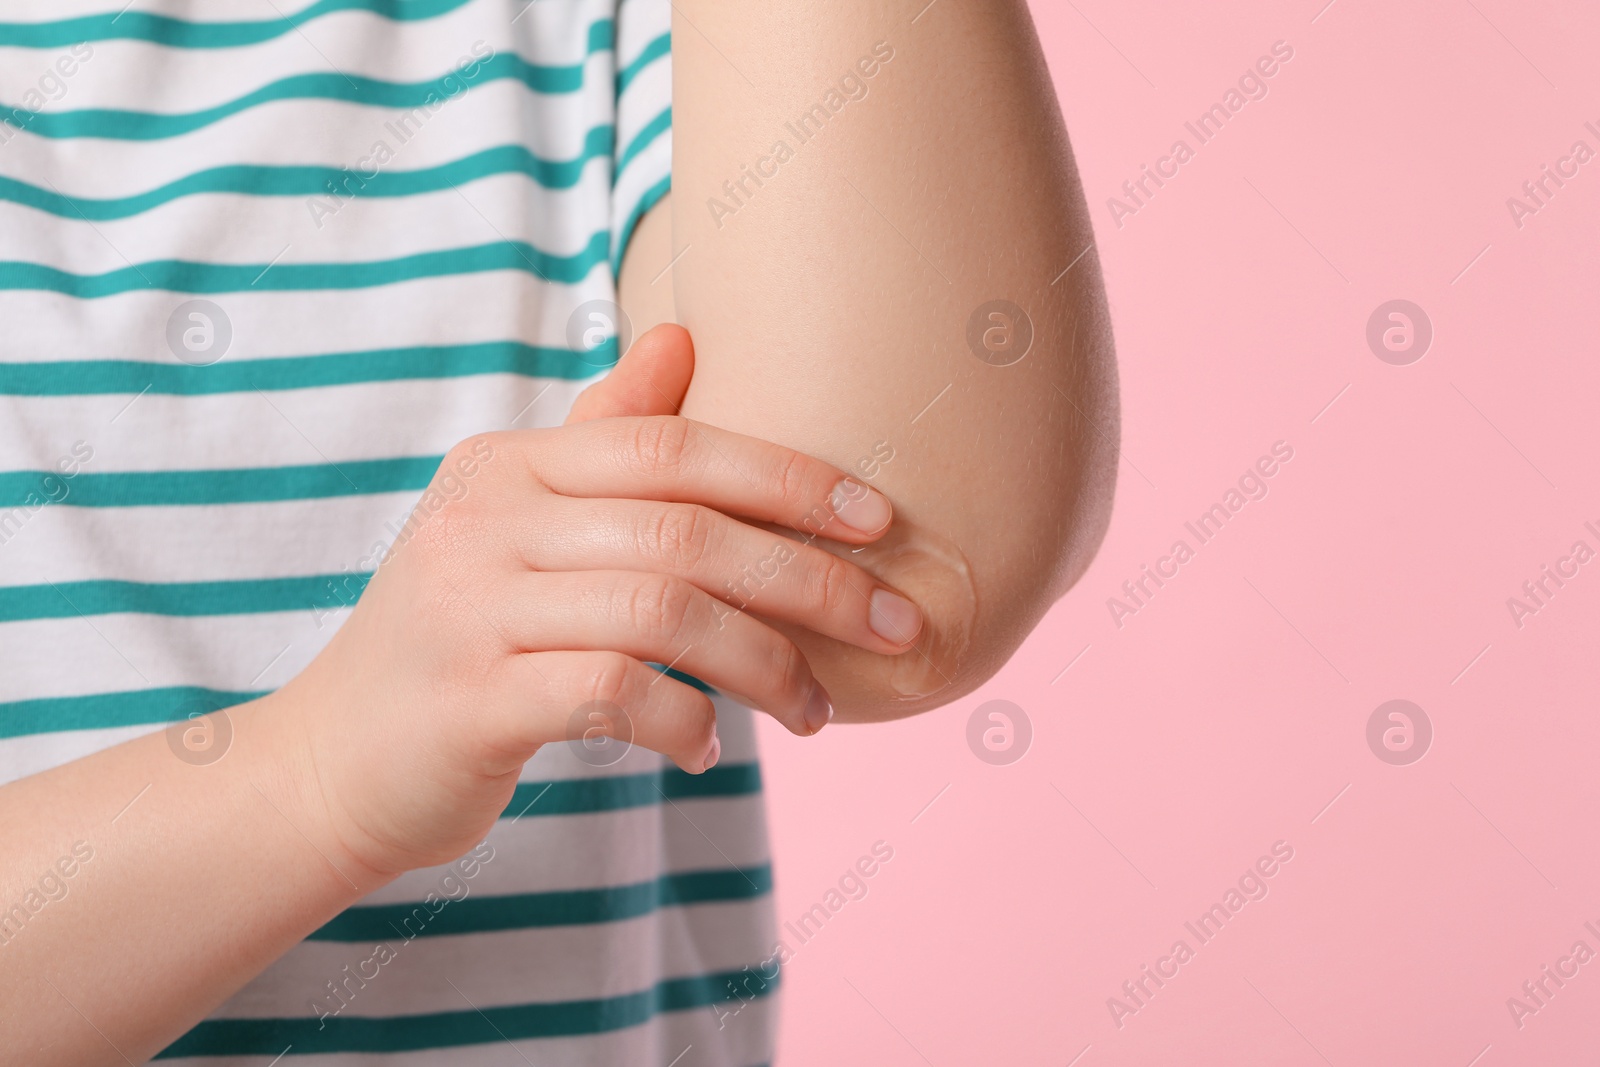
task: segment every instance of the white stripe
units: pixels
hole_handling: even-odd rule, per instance
[[[554,419],[561,400],[574,398],[583,383],[496,375],[281,391],[232,393],[193,397],[147,394],[128,407],[128,396],[40,398],[17,404],[14,421],[0,427],[0,447],[9,455],[22,455],[29,440],[46,440],[55,448],[63,431],[79,436],[94,448],[95,457],[83,470],[96,472],[207,469],[337,463],[394,457],[439,455],[459,440],[506,426],[518,412],[527,412],[516,422],[520,429],[538,425],[538,418]],[[219,439],[207,427],[232,427],[232,436]],[[126,405],[126,411],[112,423],[111,416]],[[362,487],[360,479],[351,479],[352,491]],[[45,460],[52,467],[61,453]]]
[[[220,507],[44,508],[34,515],[14,538],[0,548],[0,586],[30,584],[46,573],[56,582],[110,578],[159,583],[341,573],[358,567],[379,539],[389,544],[410,513],[419,493],[405,492]],[[217,545],[249,544],[250,552],[218,553]],[[63,553],[64,546],[80,547],[78,551]]]
[[[341,1017],[373,1017],[440,1010],[452,996],[451,981],[478,1007],[622,996],[639,991],[643,983],[635,970],[615,967],[616,959],[652,960],[665,978],[740,970],[763,961],[749,958],[738,943],[715,933],[728,926],[760,927],[771,920],[770,897],[752,901],[712,903],[662,911],[620,922],[401,940],[394,936],[395,956],[362,988],[352,981],[353,995]],[[263,972],[262,978],[217,1009],[221,1018],[317,1018],[310,999],[327,993],[326,983],[345,977],[344,967],[355,968],[375,953],[374,943],[304,942]],[[561,959],[560,967],[529,965],[541,959]]]
[[[141,725],[100,730],[72,730],[0,739],[0,784],[34,774],[164,728],[159,725]],[[519,781],[536,782],[630,776],[663,764],[660,756],[637,748],[612,767],[596,768],[575,759],[563,744],[541,749],[519,774]],[[756,760],[757,752],[754,731],[748,717],[753,713],[722,696],[713,699],[718,711],[718,732],[723,741],[722,764],[731,765]],[[760,797],[742,800],[737,798],[680,800],[675,803],[696,806],[712,803],[751,804],[751,825],[759,826]],[[542,871],[550,856],[546,850],[535,850],[528,858],[528,865],[509,864],[527,876]],[[540,823],[526,800],[512,815],[527,812],[515,821],[517,826]],[[584,852],[600,868],[614,859],[602,847]],[[604,840],[604,817],[590,831],[596,841]],[[280,682],[293,674],[303,664],[288,672]],[[174,711],[174,721],[183,713],[181,709]],[[10,693],[6,699],[18,699],[18,694]],[[587,884],[599,884],[598,876]],[[259,688],[274,687],[263,682]]]
[[[41,250],[28,261],[77,274],[93,275],[126,269],[129,265],[172,259],[206,263],[273,265],[273,269],[295,265],[379,261],[505,241],[522,241],[548,256],[569,257],[581,254],[597,232],[606,229],[610,181],[609,161],[602,157],[588,164],[578,185],[566,190],[543,190],[521,174],[505,174],[438,191],[397,198],[367,197],[258,197],[219,195],[185,198],[129,218],[91,222],[75,217],[63,218],[8,203],[0,203],[0,224],[16,247]],[[215,235],[222,228],[230,233],[226,257],[217,255]]]
[[[425,279],[366,289],[301,292],[246,291],[200,297],[220,306],[231,324],[233,340],[224,359],[241,359],[357,351],[426,345],[452,345],[481,340],[521,340],[533,346],[568,347],[568,321],[579,306],[592,299],[615,299],[614,283],[606,264],[600,263],[579,283],[557,286],[527,272],[510,270]],[[181,305],[196,297],[183,293],[135,291],[87,302],[48,292],[0,291],[0,321],[7,325],[0,351],[8,362],[80,359],[147,359],[178,363],[166,340],[167,323]]]
[[[103,107],[164,113],[200,111],[223,104],[269,83],[300,74],[344,75],[405,83],[433,80],[474,61],[473,45],[480,41],[496,54],[515,54],[539,66],[565,66],[594,61],[587,53],[588,26],[611,15],[608,0],[578,0],[542,5],[513,24],[511,19],[521,7],[510,0],[480,0],[430,20],[394,22],[360,10],[324,15],[295,30],[282,23],[284,14],[310,7],[309,0],[254,3],[245,9],[235,0],[227,4],[203,3],[186,5],[176,17],[198,23],[265,22],[275,38],[237,47],[169,48],[141,40],[118,39],[95,41],[80,70],[64,78],[68,90],[50,102],[49,110]],[[4,47],[0,51],[0,101],[18,107],[24,91],[37,87],[39,71],[67,51]],[[34,18],[19,17],[12,9],[30,5],[13,1],[4,10],[3,21],[52,22],[65,16],[63,4],[38,3]],[[127,14],[155,14],[154,4],[135,3]],[[158,63],[161,77],[150,78],[152,62]]]
[[[617,149],[619,153],[626,149],[645,125],[655,120],[671,98],[671,58],[664,56],[637,72],[617,104]]]
[[[196,1058],[174,1061],[188,1067],[236,1067],[247,1063],[254,1067],[372,1067],[379,1063],[396,1067],[438,1067],[444,1061],[455,1067],[541,1067],[610,1067],[623,1064],[633,1067],[753,1067],[771,1060],[770,1039],[778,1020],[778,997],[770,991],[765,997],[745,1003],[730,1001],[721,1006],[721,1014],[709,1007],[662,1014],[643,1025],[595,1035],[524,1040],[513,1043],[497,1040],[449,1049],[447,1062],[438,1048],[378,1056],[366,1052],[304,1056],[293,1052],[273,1065],[271,1056],[240,1058]],[[440,1010],[471,1010],[468,1000],[446,987],[453,1001],[440,999]],[[485,1033],[494,1033],[486,1022]]]
[[[617,234],[647,192],[670,174],[672,137],[670,131],[657,139],[631,161],[615,179],[614,198],[612,204],[613,232]]]
[[[345,611],[326,616],[320,629],[309,604],[305,610],[264,614],[192,618],[120,614],[0,623],[0,646],[6,650],[6,669],[0,673],[0,701],[115,692],[188,685],[221,690],[268,689],[280,685],[300,671],[328,641]],[[71,649],[71,670],[63,670],[62,649]]]
[[[0,157],[8,161],[7,174],[68,196],[98,199],[139,195],[212,167],[237,164],[315,166],[400,172],[425,169],[450,163],[484,149],[520,143],[541,161],[562,162],[579,158],[592,128],[609,124],[612,111],[596,90],[556,97],[561,107],[546,108],[539,124],[528,127],[528,90],[519,83],[502,80],[485,82],[445,103],[424,120],[407,111],[314,100],[287,100],[264,104],[187,134],[155,140],[52,139],[24,131],[0,142]],[[596,77],[609,78],[609,60]],[[379,141],[386,147],[385,160],[375,151]]]

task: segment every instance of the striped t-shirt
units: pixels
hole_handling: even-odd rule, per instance
[[[670,167],[670,0],[317,0],[295,10],[271,0],[11,0],[0,14],[0,782],[16,779],[281,686],[326,644],[451,443],[483,430],[559,425],[578,391],[616,359],[603,314],[632,227],[667,190]],[[606,1064],[747,1067],[769,1061],[775,1012],[770,869],[750,712],[717,697],[722,762],[697,778],[638,748],[615,760],[559,743],[528,762],[512,803],[482,845],[456,864],[407,874],[315,932],[159,1057],[200,1064]],[[0,900],[0,953],[19,919]]]

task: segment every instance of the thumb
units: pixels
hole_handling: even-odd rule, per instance
[[[609,417],[677,414],[692,377],[694,364],[693,345],[687,330],[675,324],[667,323],[656,326],[639,338],[606,377],[586,388],[577,398],[565,423],[569,424]]]

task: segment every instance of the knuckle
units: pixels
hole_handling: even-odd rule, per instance
[[[413,543],[417,546],[417,555],[431,574],[438,568],[442,574],[451,572],[474,555],[486,536],[485,524],[481,515],[471,507],[440,504],[436,507],[430,505],[430,498],[425,495],[396,535],[393,550],[400,553]]]
[[[489,533],[491,513],[495,510],[493,482],[488,473],[496,453],[496,434],[485,434],[460,441],[448,450],[397,537],[401,545],[418,536],[437,553],[447,558],[463,554],[482,542]]]
[[[410,537],[424,546],[422,554],[438,578],[475,578],[495,559],[504,539],[504,532],[494,520],[490,509],[464,501],[458,504],[449,504],[426,516],[414,515]]]
[[[700,565],[707,553],[710,535],[711,520],[706,510],[696,505],[680,504],[668,504],[657,511],[647,535],[648,549],[660,563],[685,570],[692,570]]]
[[[693,601],[693,591],[687,583],[669,576],[650,576],[634,586],[629,596],[627,615],[637,632],[649,640],[669,643],[674,641],[684,629]]]
[[[479,481],[483,474],[496,468],[495,458],[508,448],[505,434],[498,433],[482,433],[459,441],[446,452],[433,479],[434,484],[439,486],[470,485]]]
[[[812,467],[811,460],[797,451],[784,450],[776,461],[773,475],[774,487],[780,494],[781,500],[802,510],[813,503],[808,489]]]
[[[841,612],[855,593],[852,580],[852,566],[841,558],[825,552],[819,552],[822,558],[817,567],[812,585],[812,600],[814,610],[823,615],[831,615]]]
[[[585,701],[597,701],[622,707],[626,705],[634,675],[634,661],[621,652],[598,652],[589,657],[586,675],[581,679],[580,692]]]
[[[777,646],[773,651],[774,676],[780,680],[781,690],[792,697],[798,705],[803,703],[809,695],[812,681],[812,672],[802,652],[793,642],[780,637]]]
[[[687,454],[691,429],[688,420],[678,416],[658,416],[642,419],[637,425],[629,443],[630,459],[641,473],[652,475],[668,474],[678,469],[683,463]]]
[[[450,447],[446,452],[440,464],[439,471],[441,473],[474,463],[475,459],[472,451],[475,439],[462,439]]]

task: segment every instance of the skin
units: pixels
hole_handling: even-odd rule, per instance
[[[669,255],[675,314],[695,338],[696,372],[681,411],[690,418],[772,440],[853,470],[895,502],[895,528],[866,551],[827,545],[912,596],[928,619],[913,651],[892,656],[779,624],[804,652],[843,720],[880,720],[938,708],[990,679],[1087,567],[1109,524],[1118,438],[1115,371],[1108,317],[1082,193],[1051,82],[1023,0],[762,3],[674,0],[674,187]],[[1022,308],[1033,325],[1033,345],[1021,361],[999,367],[976,357],[966,335],[976,308],[1000,297]],[[825,121],[814,120],[797,136],[799,118],[820,103]]]
[[[1109,328],[1076,171],[1021,0],[943,1],[923,12],[822,0],[787,7],[680,0],[675,8],[675,199],[646,218],[623,265],[622,298],[636,325],[681,321],[643,335],[613,374],[581,397],[568,427],[478,437],[451,451],[440,476],[475,461],[468,491],[433,513],[379,571],[324,653],[282,690],[226,712],[234,736],[224,759],[200,768],[176,759],[159,731],[0,788],[0,902],[18,901],[78,839],[95,848],[64,899],[48,904],[0,952],[0,1048],[34,1065],[140,1063],[176,1038],[319,926],[403,871],[456,859],[482,839],[511,795],[518,769],[542,744],[574,737],[573,710],[597,700],[625,709],[634,739],[695,773],[716,760],[715,722],[704,695],[643,665],[670,661],[809,736],[829,719],[884,719],[945,704],[990,677],[1088,564],[1108,521],[1118,431]],[[705,203],[881,39],[897,50],[853,100],[720,227]],[[976,359],[964,341],[973,308],[1000,296],[1026,309],[1035,337],[1027,357],[1004,368]],[[755,590],[748,568],[778,548],[792,556]],[[895,456],[869,472],[859,464],[883,440]],[[618,714],[577,722],[617,731]],[[916,603],[874,612],[898,592]]]

